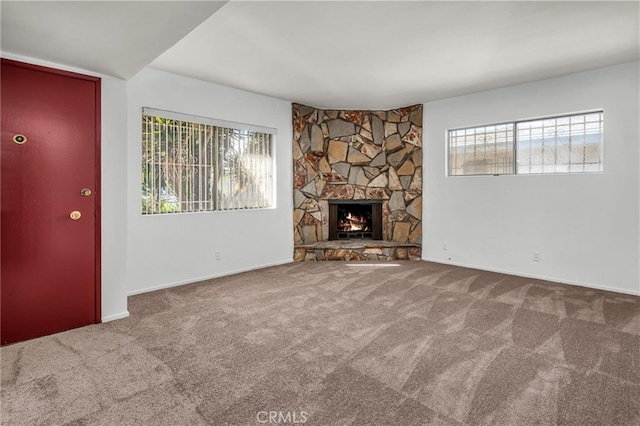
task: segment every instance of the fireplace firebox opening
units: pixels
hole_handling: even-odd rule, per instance
[[[329,240],[352,239],[352,238],[382,240],[382,205],[380,200],[361,200],[355,201],[333,200],[329,200]]]

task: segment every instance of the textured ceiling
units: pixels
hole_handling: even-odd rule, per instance
[[[158,2],[132,1],[4,1],[0,3],[1,17],[1,47],[3,52],[44,60],[127,79],[134,75],[227,2],[191,2],[169,1]]]
[[[506,86],[638,59],[640,50],[638,2],[426,2],[236,2],[232,1],[152,63],[152,67],[323,108],[391,108]]]
[[[146,66],[296,102],[324,108],[386,109],[481,91],[640,59],[640,3],[636,1],[503,2],[415,1],[354,1],[348,2],[326,1],[232,1],[221,7],[223,2],[13,2],[2,1],[2,50],[127,78]]]

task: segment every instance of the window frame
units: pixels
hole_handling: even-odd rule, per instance
[[[446,157],[446,176],[449,177],[472,176],[489,176],[512,175],[516,174],[516,145],[514,141],[513,146],[513,158],[512,165],[513,173],[497,173],[499,174],[487,173],[461,174],[460,175],[450,174],[450,163],[451,153],[450,132],[471,129],[486,127],[495,127],[500,126],[513,125],[512,131],[514,135],[514,140],[515,142],[516,125],[516,121],[506,121],[497,123],[474,125],[476,126],[467,126],[448,129],[446,131],[447,154]]]
[[[224,166],[219,163],[221,152],[221,144],[227,144],[220,140],[214,139],[212,148],[214,155],[205,166],[215,169],[215,178],[211,185],[214,192],[212,200],[187,200],[188,203],[194,202],[211,203],[210,207],[200,210],[193,210],[163,211],[161,204],[154,205],[161,202],[153,200],[154,208],[145,210],[144,201],[140,208],[140,215],[145,216],[159,216],[179,214],[208,213],[231,211],[263,210],[275,208],[276,192],[276,166],[276,151],[277,129],[269,127],[230,121],[195,115],[147,107],[142,107],[140,118],[144,133],[145,117],[158,118],[175,121],[197,126],[208,126],[213,128],[217,137],[219,131],[226,132],[228,138],[231,131],[242,134],[257,133],[267,136],[267,141],[261,139],[260,143],[267,143],[268,152],[263,153],[268,168],[264,178],[269,181],[266,185],[268,190],[267,205],[254,207],[248,206],[234,207],[224,206],[220,198],[218,181],[223,175]],[[143,165],[144,161],[143,156],[145,137],[141,134],[140,145],[141,151],[141,177],[140,186],[144,189],[145,182]],[[185,163],[180,163],[182,167],[189,166]],[[184,201],[178,201],[181,205]]]
[[[445,132],[446,148],[445,177],[466,177],[489,176],[519,176],[564,175],[587,174],[604,174],[604,108],[597,108],[581,111],[550,115],[524,119],[512,120],[474,125],[448,128]],[[577,116],[586,116],[592,114],[601,114],[602,130],[600,144],[600,165],[601,170],[593,171],[572,171],[534,172],[520,173],[518,170],[518,124],[530,122],[549,120],[555,120]],[[512,125],[513,139],[512,144],[513,146],[512,173],[484,173],[462,174],[451,174],[451,132],[495,126],[503,126],[505,125]]]

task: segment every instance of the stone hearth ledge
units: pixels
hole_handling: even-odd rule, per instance
[[[299,244],[294,246],[294,261],[329,261],[333,260],[344,261],[398,260],[421,260],[421,247],[419,244],[407,243],[400,243],[391,241],[373,240],[337,240],[335,241],[326,241],[304,244]]]

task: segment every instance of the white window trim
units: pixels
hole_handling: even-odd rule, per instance
[[[224,120],[201,116],[147,107],[142,107],[142,115],[155,116],[175,120],[192,122],[210,125],[218,127],[222,127],[236,129],[272,134],[273,135],[277,135],[277,129],[269,127]]]

